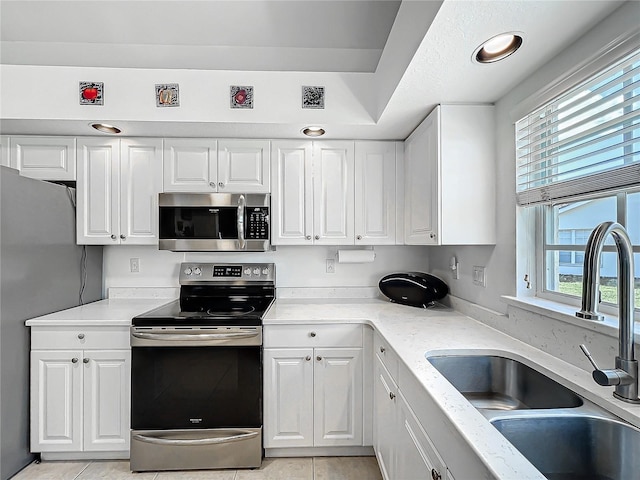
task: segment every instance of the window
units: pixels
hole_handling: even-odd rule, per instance
[[[519,205],[535,210],[538,221],[536,231],[536,275],[537,295],[576,304],[581,295],[585,246],[593,229],[603,221],[616,221],[626,227],[633,245],[635,268],[635,299],[636,313],[640,308],[640,51],[635,51],[530,114],[516,123],[517,169],[517,197]],[[600,264],[600,289],[604,307],[617,305],[617,256],[613,238],[608,238]]]

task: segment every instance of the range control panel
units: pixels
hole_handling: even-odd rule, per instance
[[[231,282],[235,281],[250,282],[254,281],[269,282],[275,282],[275,264],[271,263],[194,263],[189,262],[181,264],[180,271],[180,284],[190,284],[220,282]]]

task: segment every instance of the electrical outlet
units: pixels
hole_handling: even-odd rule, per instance
[[[140,269],[140,262],[139,258],[130,258],[130,272],[133,273],[139,273]]]
[[[473,284],[484,287],[486,287],[486,283],[485,268],[484,266],[473,266]]]
[[[335,259],[327,259],[326,262],[326,273],[335,273]]]

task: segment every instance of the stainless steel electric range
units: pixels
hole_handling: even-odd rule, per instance
[[[131,330],[132,364],[131,407],[131,470],[136,471],[260,467],[262,457],[262,319],[275,298],[275,265],[260,263],[240,264],[182,263],[180,274],[180,299],[133,318]]]

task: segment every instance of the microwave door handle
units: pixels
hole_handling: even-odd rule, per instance
[[[240,195],[238,200],[237,217],[237,223],[239,246],[241,249],[245,249],[246,244],[245,239],[245,224],[244,220],[245,214],[245,208],[246,204],[244,195]]]

